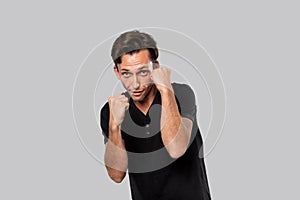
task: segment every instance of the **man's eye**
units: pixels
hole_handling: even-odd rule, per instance
[[[140,75],[143,76],[147,76],[149,72],[148,70],[142,70],[141,72],[140,70]]]
[[[123,76],[126,78],[129,78],[131,75],[131,73],[127,72],[123,72],[122,75]]]

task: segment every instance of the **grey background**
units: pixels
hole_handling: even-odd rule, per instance
[[[192,37],[204,46],[218,66],[225,84],[227,95],[227,118],[221,139],[214,150],[206,159],[211,190],[213,199],[299,199],[298,187],[299,173],[298,148],[299,120],[299,44],[299,7],[296,1],[231,1],[186,1],[179,3],[171,1],[147,1],[109,2],[83,1],[79,2],[65,1],[1,1],[0,6],[1,38],[0,36],[1,125],[0,152],[1,156],[0,177],[0,199],[18,199],[22,198],[41,199],[124,199],[130,199],[127,179],[120,186],[111,182],[106,174],[104,168],[89,155],[81,145],[74,126],[72,112],[72,89],[76,74],[81,64],[93,47],[113,34],[136,27],[153,26],[168,27],[182,32]]]

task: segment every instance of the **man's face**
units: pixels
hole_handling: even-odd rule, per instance
[[[118,66],[118,71],[115,67],[115,72],[117,77],[122,83],[124,87],[129,93],[133,101],[144,101],[150,92],[153,85],[153,81],[151,79],[152,66],[152,62],[150,62],[148,50],[141,50],[137,53],[131,54],[126,54],[122,56],[122,62]]]

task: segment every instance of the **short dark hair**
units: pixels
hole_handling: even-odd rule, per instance
[[[113,44],[111,51],[111,55],[114,62],[116,66],[122,62],[121,57],[126,54],[132,54],[137,53],[141,50],[146,49],[149,51],[149,55],[151,60],[154,61],[158,58],[158,51],[156,43],[152,36],[146,33],[141,32],[136,30],[132,31],[130,31],[123,33],[117,38]]]

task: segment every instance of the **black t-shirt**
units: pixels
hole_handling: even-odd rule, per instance
[[[130,182],[132,199],[135,200],[207,200],[211,199],[209,189],[203,156],[202,139],[197,123],[196,116],[195,96],[191,88],[184,84],[172,83],[179,111],[182,117],[192,120],[193,124],[191,139],[189,147],[183,156],[177,159],[172,159],[169,155],[163,144],[160,131],[161,101],[161,97],[158,91],[147,114],[142,113],[135,105],[131,97],[129,100],[130,107],[125,114],[125,118],[121,126],[121,131],[128,157],[128,170]],[[107,102],[101,110],[101,127],[106,142],[108,137],[109,115],[109,106]],[[124,94],[129,97],[128,93]]]

